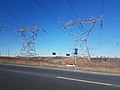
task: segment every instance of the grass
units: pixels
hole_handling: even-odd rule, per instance
[[[73,57],[43,57],[27,58],[11,57],[0,57],[0,63],[11,64],[25,65],[34,66],[50,67],[57,68],[73,69],[80,70],[90,71],[101,72],[115,73],[119,73],[120,75],[120,58],[91,58],[91,61],[87,61],[84,59],[80,57],[77,58],[77,66],[75,67],[70,67],[66,66],[66,64],[70,64],[74,63]]]

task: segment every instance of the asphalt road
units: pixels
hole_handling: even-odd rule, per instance
[[[21,66],[0,64],[0,90],[120,90],[120,75],[112,75],[106,74],[108,75],[99,74],[95,74],[83,72],[74,71],[68,70],[68,71],[56,69],[43,68],[31,67]]]

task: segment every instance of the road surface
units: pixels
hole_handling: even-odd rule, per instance
[[[22,66],[12,65],[0,64],[0,90],[120,90],[120,75],[116,75],[102,74],[92,73],[77,71],[67,70],[55,69],[39,67]]]

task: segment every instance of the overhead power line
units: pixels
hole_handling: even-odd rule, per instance
[[[37,6],[44,10],[52,19],[56,22],[58,26],[61,25],[61,24],[57,18],[45,7],[37,0],[33,0]],[[60,28],[59,30],[63,33],[64,33]]]
[[[104,0],[101,0],[101,15],[103,15],[104,11]]]
[[[57,23],[58,21],[58,19],[46,8],[36,0],[33,0],[37,5],[45,11],[48,15],[52,17],[52,19],[56,21]]]
[[[62,43],[58,42],[59,44],[59,45],[54,43],[54,42],[47,39],[41,36],[39,37],[45,40],[44,41],[44,42],[41,43],[45,43],[46,45],[50,45],[48,46],[55,48],[53,47],[59,48],[60,47],[64,47],[60,45],[62,45]],[[17,28],[22,28],[19,26],[14,24],[7,21],[3,20],[0,19],[0,21],[4,22],[4,24],[8,24],[13,26]],[[12,30],[14,29],[12,29],[8,27],[4,27],[7,28],[7,29],[12,31],[10,32],[16,37],[18,37],[18,35],[14,33],[16,32]],[[55,40],[58,41],[60,41],[54,37],[53,36],[49,34],[50,37]],[[43,32],[47,34],[48,34],[45,30],[46,29],[42,29]],[[42,42],[38,39],[36,41],[40,42],[40,43]],[[41,35],[42,35],[42,34],[41,33]],[[20,35],[19,36],[20,38]]]
[[[72,10],[74,15],[75,15],[76,18],[78,18],[78,16],[75,9],[74,8],[71,2],[69,1],[71,0],[67,0],[68,3]]]
[[[4,20],[0,19],[0,21],[6,24],[8,24],[18,28],[19,28],[21,27],[17,25]]]
[[[7,11],[1,8],[0,7],[0,11],[9,15],[25,23],[30,25],[34,26],[32,23],[28,22],[27,22],[23,19]]]

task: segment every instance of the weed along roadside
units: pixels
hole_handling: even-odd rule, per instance
[[[99,58],[91,58],[91,61],[88,61],[88,62],[84,60],[79,57],[77,61],[77,65],[71,65],[75,62],[73,62],[73,57],[41,57],[29,58],[29,60],[27,59],[26,61],[26,58],[12,57],[0,57],[0,63],[3,64],[15,64],[20,65],[35,66],[46,67],[59,68],[80,70],[100,72],[104,72],[113,73],[120,74],[120,58],[101,58],[103,59]]]

